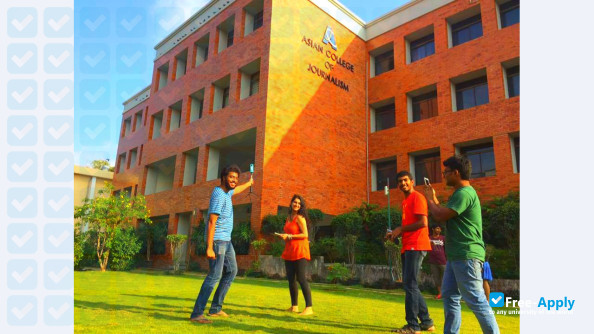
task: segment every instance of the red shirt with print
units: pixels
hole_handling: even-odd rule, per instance
[[[427,203],[425,197],[417,191],[412,190],[409,196],[402,201],[402,226],[410,225],[418,221],[419,219],[418,215],[424,216],[428,215]],[[407,250],[426,251],[431,251],[431,244],[429,238],[429,231],[428,227],[423,227],[414,231],[404,231],[402,234],[402,253]]]

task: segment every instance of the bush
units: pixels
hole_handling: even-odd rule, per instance
[[[368,241],[372,241],[377,243],[380,247],[383,243],[385,234],[388,227],[388,212],[387,208],[379,209],[380,210],[373,211],[369,214],[368,221]],[[392,207],[390,210],[391,226],[393,230],[396,227],[401,225],[402,215],[400,211]]]
[[[519,245],[520,223],[520,213],[519,192],[510,192],[507,196],[496,198],[482,205],[483,229],[483,236],[485,243],[491,244],[499,250],[505,249],[505,253],[496,251],[493,256],[493,262],[498,261],[500,266],[504,266],[500,269],[504,276],[512,276],[519,277]]]
[[[309,239],[310,240],[315,240],[317,233],[319,229],[319,225],[323,220],[325,216],[323,212],[321,210],[317,209],[309,209],[307,210],[309,219],[308,224],[308,233],[310,234]]]
[[[75,230],[74,241],[73,249],[74,255],[74,268],[77,270],[83,269],[79,266],[85,255],[84,253],[85,247],[85,243],[87,243],[87,239],[88,237],[87,233],[83,233],[77,232]]]
[[[284,226],[288,215],[281,214],[279,215],[267,215],[263,218],[261,232],[267,235],[272,235],[276,232],[277,233],[283,233]]]
[[[311,256],[323,256],[326,263],[333,263],[338,261],[340,257],[340,251],[338,247],[336,239],[331,237],[325,237],[327,238],[322,238],[314,242],[311,246]]]
[[[110,267],[111,270],[120,271],[130,270],[133,266],[135,262],[134,259],[140,250],[141,248],[141,243],[136,234],[134,229],[129,228],[127,229],[117,230],[111,246]]]
[[[251,227],[250,222],[243,222],[238,224],[233,229],[231,237],[231,240],[235,250],[236,254],[241,255],[245,255],[249,254],[249,249],[251,241],[255,238],[255,234]]]
[[[339,263],[328,266],[328,271],[327,280],[331,283],[346,282],[352,277],[351,272],[345,265]]]
[[[494,279],[519,279],[519,268],[516,264],[516,260],[514,254],[507,249],[495,249],[492,256],[488,259],[492,272]]]
[[[344,214],[338,215],[333,218],[331,224],[334,235],[339,238],[343,238],[347,235],[355,235],[357,236],[361,234],[363,221],[361,216],[356,212],[349,212]]]
[[[156,221],[152,224],[147,224],[143,222],[139,222],[137,230],[137,235],[141,243],[141,247],[140,254],[144,254],[143,258],[147,261],[151,260],[152,255],[164,255],[166,250],[166,245],[165,243],[168,230],[168,221]]]
[[[204,221],[201,221],[199,225],[193,228],[191,236],[191,240],[194,245],[195,245],[195,249],[194,250],[196,255],[206,255],[207,243],[205,239],[205,228]]]
[[[385,265],[387,262],[385,256],[385,251],[383,245],[372,242],[368,242],[358,241],[355,247],[355,251],[356,263],[363,264]]]
[[[271,243],[268,251],[268,254],[276,257],[280,257],[282,254],[285,248],[285,242],[281,240],[279,241],[275,241]]]

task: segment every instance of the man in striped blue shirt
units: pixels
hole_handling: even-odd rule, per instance
[[[231,197],[244,191],[254,183],[251,175],[249,181],[241,185],[237,185],[239,176],[241,172],[237,165],[232,165],[224,168],[221,172],[221,186],[214,189],[211,196],[208,213],[209,221],[206,226],[207,256],[209,263],[209,271],[203,283],[197,298],[190,320],[199,323],[212,323],[204,315],[205,307],[214,287],[218,284],[208,315],[214,317],[224,317],[228,316],[222,309],[224,299],[237,272],[237,265],[234,250],[231,241],[231,234],[233,227],[233,210]]]

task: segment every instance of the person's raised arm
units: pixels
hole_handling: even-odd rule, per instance
[[[207,258],[211,259],[215,259],[216,257],[213,248],[216,223],[218,219],[219,215],[211,213],[209,217],[208,227],[207,232]]]
[[[238,194],[242,192],[248,188],[252,185],[253,185],[253,178],[250,174],[250,180],[247,182],[241,185],[236,186],[234,191],[233,193],[234,195]]]
[[[431,214],[435,221],[439,223],[443,223],[450,219],[455,218],[458,214],[457,212],[449,208],[440,206],[438,201],[436,197],[435,191],[431,185],[425,185],[425,196],[427,200],[428,210]]]

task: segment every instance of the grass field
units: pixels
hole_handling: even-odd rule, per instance
[[[386,333],[391,329],[405,325],[404,294],[402,290],[380,290],[324,284],[311,284],[315,316],[301,317],[282,311],[291,305],[286,281],[237,277],[230,290],[225,301],[224,310],[231,316],[226,319],[216,319],[212,325],[202,325],[191,323],[189,317],[204,277],[203,274],[190,273],[179,276],[166,275],[162,272],[143,271],[121,272],[109,272],[88,271],[75,273],[75,333],[113,332],[122,333],[235,333],[242,332],[265,333]],[[443,332],[443,303],[426,294],[429,311],[437,327],[437,333]],[[463,304],[462,333],[481,333],[480,328],[471,311]],[[496,316],[502,333],[519,333],[519,316]],[[304,309],[304,301],[300,293],[300,310]]]

